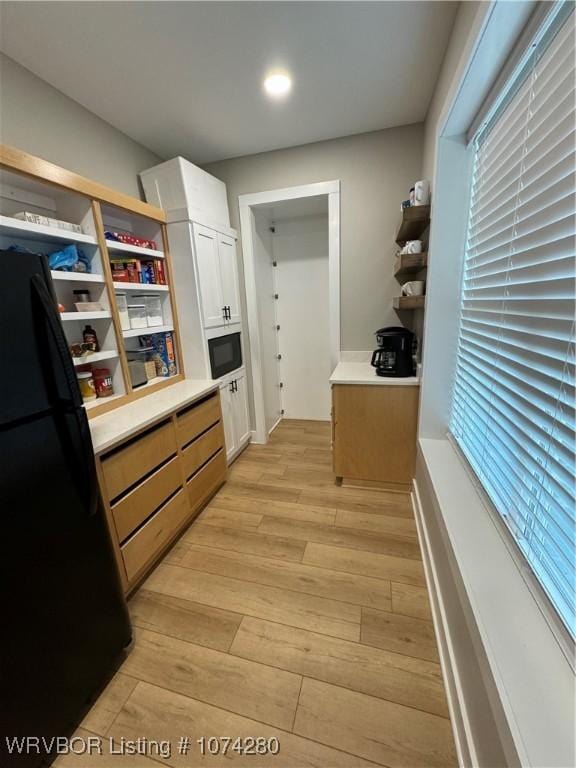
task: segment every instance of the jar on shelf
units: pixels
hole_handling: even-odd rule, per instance
[[[112,378],[109,368],[93,368],[93,375],[94,385],[96,396],[99,398],[108,397],[114,394]]]
[[[77,375],[78,382],[81,395],[84,402],[95,400],[97,396],[95,386],[93,375],[91,372],[79,372]]]

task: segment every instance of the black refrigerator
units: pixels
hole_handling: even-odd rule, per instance
[[[44,256],[3,251],[0,257],[0,498],[0,765],[4,768],[36,768],[55,759],[43,749],[18,752],[13,739],[27,736],[45,738],[70,735],[94,698],[118,666],[131,639],[131,627],[117,571],[98,487],[90,433],[70,353],[58,316],[49,268]]]

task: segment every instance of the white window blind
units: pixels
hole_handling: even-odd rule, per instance
[[[575,338],[575,69],[574,16],[573,12],[551,39],[539,45],[509,98],[475,140],[475,155],[463,278],[458,347],[450,429],[497,511],[504,518],[520,549],[572,635],[576,635],[575,596],[575,412],[574,408]]]

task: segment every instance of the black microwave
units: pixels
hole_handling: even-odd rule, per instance
[[[208,340],[208,345],[212,378],[217,379],[241,367],[242,363],[241,334],[242,333],[238,332],[214,338]]]

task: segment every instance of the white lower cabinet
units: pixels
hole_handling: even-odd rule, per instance
[[[234,372],[223,378],[220,387],[221,403],[225,438],[227,459],[230,461],[247,442],[251,433],[249,420],[248,401],[245,372],[242,368],[239,372]]]

